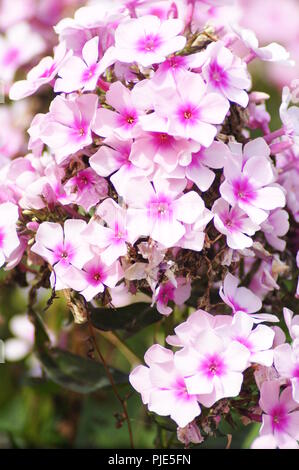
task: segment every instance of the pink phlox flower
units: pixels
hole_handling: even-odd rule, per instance
[[[87,213],[93,206],[94,206],[102,199],[106,197],[108,193],[108,184],[106,180],[102,177],[98,176],[96,172],[91,168],[87,168],[77,173],[77,175],[72,178],[64,185],[64,189],[69,197],[69,201],[78,205],[82,206]]]
[[[96,256],[84,265],[83,270],[83,274],[85,279],[86,285],[83,289],[80,289],[80,292],[85,298],[88,301],[92,300],[97,294],[104,292],[105,286],[107,286],[111,288],[115,287],[118,282],[123,276],[123,271],[119,262],[117,261],[112,263],[108,266],[102,261],[101,256]]]
[[[233,206],[238,205],[251,218],[253,222],[259,224],[267,219],[269,211],[285,205],[285,196],[283,190],[277,185],[273,185],[275,178],[272,162],[269,158],[270,150],[264,139],[258,138],[248,143],[244,146],[243,153],[241,144],[231,144],[232,153],[232,157],[225,163],[224,170],[225,181],[220,185],[220,192],[222,197]]]
[[[286,63],[292,65],[294,61],[290,61],[290,53],[286,51],[284,47],[274,42],[266,46],[262,47],[259,46],[259,42],[255,34],[252,30],[247,29],[243,29],[234,24],[233,29],[234,31],[246,47],[250,50],[253,55],[264,61],[275,62],[279,62]]]
[[[146,15],[142,17],[125,21],[118,26],[115,32],[115,46],[107,50],[101,62],[105,64],[107,55],[114,57],[114,62],[117,60],[121,62],[130,63],[136,62],[144,67],[163,62],[167,56],[184,48],[187,39],[179,34],[184,28],[183,22],[178,19],[171,19],[162,21],[157,17],[153,15]]]
[[[288,87],[284,87],[282,93],[282,102],[279,111],[280,117],[284,127],[286,134],[294,138],[297,143],[299,143],[299,109],[297,106],[293,106],[289,107],[292,100],[292,95],[290,90]]]
[[[108,266],[115,262],[118,258],[127,254],[127,246],[126,242],[130,242],[130,237],[126,225],[126,210],[111,199],[107,199],[97,207],[96,214],[96,219],[90,221],[84,232],[84,235],[90,244],[101,249],[101,260]],[[105,222],[107,226],[105,226],[97,220],[99,217],[101,222]]]
[[[262,306],[262,302],[260,298],[250,289],[243,287],[238,287],[240,282],[238,278],[229,273],[228,273],[225,278],[222,286],[220,287],[219,294],[221,298],[232,310],[234,315],[238,312],[248,313],[255,323],[259,323],[265,321],[273,322],[277,322],[278,320],[276,316],[268,314],[263,314],[255,313],[261,310]]]
[[[33,94],[42,86],[52,82],[60,69],[72,54],[72,51],[67,51],[65,43],[61,41],[54,50],[54,56],[53,58],[49,56],[45,57],[33,68],[29,71],[25,80],[15,82],[10,89],[9,97],[13,100],[19,100]]]
[[[229,104],[227,100],[218,93],[211,93],[207,92],[207,87],[200,75],[190,72],[186,72],[178,77],[176,89],[169,89],[163,90],[156,96],[154,106],[155,113],[141,117],[141,124],[144,130],[156,132],[160,130],[174,136],[193,140],[206,147],[211,145],[217,133],[217,127],[214,125],[222,123],[229,109]]]
[[[18,206],[10,202],[5,202],[2,204],[0,204],[0,268],[7,261],[20,244],[20,242],[17,234],[16,225],[19,217]]]
[[[175,335],[168,335],[166,339],[167,343],[171,345],[176,347],[181,346],[181,347],[188,346],[192,347],[192,346],[196,347],[197,341],[198,336],[203,332],[210,330],[216,330],[221,327],[225,325],[231,325],[232,321],[232,317],[228,315],[216,315],[214,316],[203,310],[197,310],[190,315],[186,321],[180,324],[174,329]]]
[[[150,235],[153,239],[159,242],[166,247],[174,246],[176,242],[182,238],[186,231],[184,224],[193,224],[204,210],[204,204],[201,198],[196,192],[192,191],[182,194],[180,184],[166,180],[159,179],[155,180],[153,185],[146,179],[135,179],[128,183],[126,191],[124,193],[124,199],[129,206],[128,213],[128,230],[132,231],[137,239],[141,236],[146,236]]]
[[[294,316],[294,312],[289,309],[285,307],[283,310],[284,319],[290,335],[292,339],[293,340],[294,340],[299,337],[299,315]]]
[[[245,64],[227,48],[224,45],[222,41],[218,41],[209,45],[204,52],[206,56],[206,60],[202,68],[202,75],[204,79],[208,84],[208,90],[218,92],[225,96],[228,100],[236,103],[245,108],[248,104],[249,99],[246,90],[248,90],[251,85],[251,81]]]
[[[185,347],[175,354],[175,363],[177,367],[185,377],[186,388],[189,394],[196,394],[200,403],[207,407],[211,407],[218,400],[225,397],[233,397],[239,394],[243,380],[243,376],[242,372],[248,367],[248,361],[251,354],[246,347],[237,341],[233,341],[226,345],[226,342],[212,330],[207,330],[197,335],[196,346],[189,347]]]
[[[145,353],[145,361],[148,367],[141,365],[137,366],[130,374],[129,379],[131,384],[142,396],[143,403],[148,405],[148,410],[163,416],[169,416],[176,422],[178,426],[183,427],[192,422],[195,417],[199,415],[201,411],[196,395],[191,396],[187,393],[184,377],[176,368],[172,351],[166,349],[159,345],[154,345]]]
[[[214,224],[216,229],[227,237],[227,243],[230,248],[242,250],[245,248],[251,247],[253,243],[252,236],[261,228],[251,220],[244,211],[237,206],[231,207],[229,205],[224,199],[220,198],[213,203],[212,211],[214,214]]]
[[[109,105],[113,107],[116,111],[104,108],[98,109],[95,121],[92,130],[98,135],[102,137],[111,137],[115,135],[120,138],[127,139],[135,136],[138,131],[139,115],[144,113],[140,108],[134,99],[134,88],[132,92],[119,81],[112,83],[106,95],[106,100]]]
[[[170,302],[174,302],[175,305],[182,306],[190,296],[191,292],[191,282],[183,278],[177,278],[174,283],[170,281],[159,285],[154,294],[153,299],[156,304],[158,312],[163,315],[167,316],[171,314],[173,310],[168,304]]]
[[[186,231],[183,237],[177,242],[176,246],[186,249],[197,251],[201,251],[204,247],[205,235],[206,237],[205,230],[206,226],[213,218],[212,212],[205,208],[196,221],[192,224],[185,224],[185,229]]]
[[[119,195],[122,196],[126,186],[129,182],[130,179],[147,175],[149,172],[142,169],[135,165],[131,160],[132,140],[123,140],[116,137],[112,137],[104,140],[102,145],[99,149],[89,160],[90,165],[97,174],[104,177],[110,176],[110,179],[116,190]]]
[[[292,386],[292,391],[293,399],[299,404],[299,339],[297,336],[293,341],[292,345],[287,343],[277,346],[274,351],[274,363],[275,367],[281,378],[288,380]]]
[[[92,143],[91,128],[94,122],[98,101],[97,95],[92,94],[85,94],[70,100],[58,95],[51,103],[49,113],[45,116],[41,131],[40,139],[51,148],[55,154],[56,159],[58,164],[62,163],[68,156],[73,154]]]
[[[39,227],[36,234],[35,243],[30,250],[46,260],[54,269],[50,277],[51,283],[57,290],[69,288],[71,283],[73,288],[80,290],[82,283],[82,277],[79,273],[85,264],[94,257],[89,245],[84,239],[82,233],[86,226],[86,222],[82,220],[68,220],[64,223],[64,227],[57,223],[49,222],[43,222]]]
[[[43,52],[45,48],[45,43],[41,36],[36,32],[34,32],[29,24],[25,22],[22,22],[12,26],[6,30],[6,35],[0,37],[0,64],[1,68],[0,77],[4,82],[5,85],[9,85],[17,69],[28,62],[37,55]]]
[[[190,161],[192,152],[199,151],[200,145],[193,141],[175,137],[163,132],[147,132],[140,135],[133,143],[130,157],[130,161],[136,166],[143,169],[144,171],[153,173],[160,168],[167,173],[174,171],[181,161]]]
[[[198,151],[193,153],[191,161],[186,167],[186,171],[185,173],[187,178],[195,183],[200,190],[204,192],[210,188],[215,178],[215,173],[210,169],[220,169],[224,167],[226,159],[229,157],[229,149],[224,143],[215,141],[208,149],[202,148]]]
[[[232,341],[237,341],[243,345],[249,350],[250,354],[249,362],[263,365],[270,367],[273,363],[273,352],[272,347],[275,334],[271,328],[265,325],[259,325],[254,328],[255,324],[254,319],[244,312],[237,312],[234,316],[231,325],[222,327],[217,330],[217,334],[221,335],[228,343]]]
[[[54,89],[55,92],[59,92],[70,93],[77,90],[86,91],[91,91],[95,90],[100,73],[99,72],[99,65],[98,61],[99,55],[99,37],[96,36],[86,42],[82,50],[82,58],[77,56],[73,56],[68,59],[59,70],[59,77],[56,81]]]
[[[263,419],[259,437],[252,444],[252,449],[270,449],[274,448],[287,449],[298,449],[299,431],[299,411],[296,411],[298,404],[292,398],[291,387],[287,387],[280,394],[280,385],[278,381],[269,381],[263,383],[261,390],[260,406],[264,412],[262,419]]]
[[[261,224],[261,230],[264,232],[267,242],[278,251],[284,251],[286,246],[286,241],[279,238],[286,235],[288,231],[290,226],[289,221],[289,215],[287,211],[279,209],[270,212],[270,214],[267,220]]]

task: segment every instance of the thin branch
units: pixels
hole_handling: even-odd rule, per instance
[[[133,436],[130,419],[128,414],[126,401],[122,399],[118,392],[116,385],[104,358],[101,352],[97,343],[95,335],[93,326],[90,319],[90,315],[87,310],[88,325],[90,333],[91,338],[92,338],[95,349],[105,369],[106,374],[115,395],[117,399],[121,405],[123,409],[123,414],[127,423],[130,442],[131,448],[134,449],[134,445]]]

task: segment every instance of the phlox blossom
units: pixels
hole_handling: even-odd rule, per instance
[[[180,371],[176,368],[173,352],[157,344],[149,348],[145,355],[145,362],[148,366],[139,365],[132,371],[129,377],[130,383],[142,396],[143,403],[148,405],[148,410],[163,416],[169,415],[180,427],[184,427],[192,421],[201,411],[196,395],[191,395],[187,393],[184,377]]]
[[[298,449],[299,431],[299,411],[295,411],[298,405],[292,398],[291,387],[287,387],[280,393],[280,386],[279,381],[271,381],[263,382],[261,389],[260,406],[264,412],[262,416],[263,421],[260,431],[260,436],[252,444],[252,449],[270,449],[274,448],[287,449]]]
[[[18,247],[20,244],[16,229],[16,224],[18,220],[19,216],[18,210],[18,206],[10,202],[6,202],[0,205],[0,267],[4,265],[4,264]]]

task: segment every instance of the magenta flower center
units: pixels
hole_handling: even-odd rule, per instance
[[[256,197],[256,193],[254,188],[250,183],[246,177],[242,178],[244,179],[240,179],[233,181],[233,189],[234,195],[236,199],[243,202],[248,203],[252,202]]]
[[[222,358],[217,354],[212,354],[214,355],[209,356],[202,362],[200,366],[200,370],[210,379],[211,379],[215,376],[220,377],[224,375],[226,371],[226,366]]]
[[[280,432],[284,432],[287,428],[289,420],[289,417],[286,409],[284,405],[283,404],[279,404],[275,406],[274,406],[270,413],[271,419],[272,429]]]
[[[159,194],[149,202],[149,215],[152,219],[157,220],[167,220],[169,221],[172,217],[172,203],[170,199],[166,196],[162,194]]]
[[[183,125],[193,125],[198,121],[200,113],[199,112],[199,108],[189,103],[187,103],[180,107],[177,114],[180,121]]]
[[[223,69],[217,62],[213,62],[210,66],[209,71],[209,77],[214,86],[218,87],[225,86],[227,83],[227,75],[225,71]]]
[[[102,284],[106,277],[103,269],[102,266],[94,266],[87,271],[87,279],[90,285],[95,286],[99,286],[97,285]]]
[[[82,77],[82,81],[85,82],[89,81],[90,79],[94,77],[97,68],[97,64],[92,64],[88,69],[83,72]]]
[[[54,253],[55,263],[60,262],[64,265],[66,265],[70,264],[74,257],[75,252],[73,246],[68,242],[59,245],[55,247]]]
[[[154,52],[159,48],[162,42],[161,37],[158,35],[151,34],[147,35],[138,41],[137,46],[138,50],[141,52],[149,53]]]

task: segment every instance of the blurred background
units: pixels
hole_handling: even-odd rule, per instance
[[[0,363],[0,448],[87,448],[129,448],[128,430],[121,416],[122,410],[109,386],[86,394],[66,389],[45,378],[38,361],[33,352],[33,328],[27,317],[28,288],[25,273],[20,273],[17,280],[13,273],[0,270],[0,337],[4,344],[6,355],[5,363]],[[63,17],[72,16],[77,8],[88,3],[80,0],[0,0],[0,78],[4,93],[11,82],[20,78],[44,55],[51,54],[57,39],[52,27]],[[254,90],[268,93],[271,97],[266,106],[272,117],[271,129],[280,127],[278,108],[281,102],[281,92],[284,85],[292,86],[293,81],[299,77],[299,0],[238,0],[234,9],[224,13],[221,8],[210,13],[214,15],[232,14],[239,18],[242,25],[255,31],[262,45],[275,41],[280,43],[288,49],[296,63],[294,68],[257,62],[250,65]],[[50,97],[40,94],[37,98],[33,98],[12,104],[6,100],[0,106],[0,168],[9,159],[26,154],[27,137],[25,132],[36,110],[48,106]],[[93,354],[87,326],[74,325],[64,296],[60,294],[50,307],[44,311],[51,293],[42,288],[38,295],[36,310],[41,313],[53,341],[64,349],[86,357]],[[124,382],[119,387],[121,395],[127,398],[128,410],[133,429],[135,446],[141,448],[150,448],[167,446],[176,441],[175,428],[164,429],[153,417],[146,415],[139,396]],[[127,348],[121,351],[116,339],[98,334],[97,339],[108,362],[127,374],[131,369],[133,351],[136,356],[142,358],[146,349],[155,341],[163,343],[164,337],[157,323],[126,339]],[[237,429],[223,429],[223,433],[232,433],[232,448],[248,448],[257,433],[258,425],[245,426],[241,424]],[[28,42],[27,55],[5,63],[5,53],[14,40],[14,28],[20,28],[20,24],[24,30],[23,40]],[[219,437],[201,445],[200,447],[225,448],[227,441],[225,437]],[[168,321],[165,329],[170,331],[178,319],[174,314]],[[100,0],[91,2],[101,4]]]

